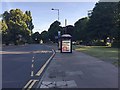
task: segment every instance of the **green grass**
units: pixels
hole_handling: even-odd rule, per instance
[[[118,49],[117,48],[113,48],[105,46],[84,46],[76,45],[78,46],[73,45],[73,49],[77,51],[79,51],[85,53],[94,57],[96,57],[100,59],[111,63],[115,65],[118,65]]]

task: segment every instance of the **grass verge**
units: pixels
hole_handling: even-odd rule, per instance
[[[118,63],[120,66],[120,62],[118,62],[118,49],[117,48],[113,48],[105,46],[87,46],[73,45],[73,48],[74,50],[82,52],[94,57],[96,57],[104,61],[110,62],[111,63],[117,66],[118,66]]]

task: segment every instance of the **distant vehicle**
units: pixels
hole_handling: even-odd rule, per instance
[[[43,44],[43,40],[40,40],[40,44]]]
[[[75,45],[79,45],[81,43],[78,41],[73,41],[72,44]]]
[[[74,41],[71,43],[74,45],[78,44]]]

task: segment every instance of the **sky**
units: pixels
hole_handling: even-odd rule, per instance
[[[74,25],[75,22],[79,20],[79,19],[87,16],[88,12],[88,10],[93,10],[94,7],[97,1],[98,2],[97,0],[96,0],[96,2],[6,2],[2,2],[2,12],[0,12],[1,13],[5,12],[3,11],[8,11],[12,9],[21,9],[24,13],[26,10],[30,10],[32,14],[32,16],[34,27],[33,32],[36,32],[37,31],[41,33],[41,32],[45,30],[47,31],[51,24],[58,19],[58,11],[56,10],[51,10],[52,8],[57,9],[59,9],[59,21],[61,22],[61,26],[65,27],[65,18],[67,21],[67,25]]]

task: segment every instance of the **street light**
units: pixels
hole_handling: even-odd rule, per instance
[[[58,11],[58,22],[59,20],[59,9],[55,9],[53,8],[50,10],[54,10]]]
[[[61,31],[58,31],[58,47],[59,51],[61,47],[60,44]],[[58,22],[59,20],[59,9],[55,9],[53,8],[50,10],[54,10],[58,11]]]

